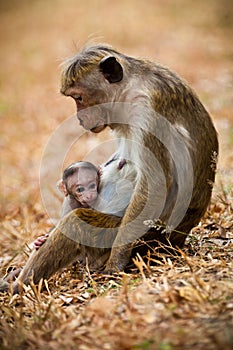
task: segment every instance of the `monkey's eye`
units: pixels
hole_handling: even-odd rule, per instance
[[[85,191],[85,188],[83,187],[79,187],[79,189],[78,187],[76,191],[79,193],[81,193]]]
[[[89,185],[89,190],[96,190],[96,183],[93,183]]]
[[[75,95],[72,97],[76,100],[74,101],[78,101],[79,103],[83,102],[82,96],[80,95]]]

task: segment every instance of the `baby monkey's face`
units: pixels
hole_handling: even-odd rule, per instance
[[[93,205],[98,195],[98,186],[99,178],[97,172],[91,169],[79,168],[73,175],[69,176],[67,183],[68,190],[80,204],[84,207],[89,207]]]

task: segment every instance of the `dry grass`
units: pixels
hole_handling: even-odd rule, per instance
[[[131,273],[112,276],[91,275],[81,267],[73,266],[57,274],[42,286],[27,287],[22,296],[0,295],[0,349],[49,349],[158,349],[162,350],[181,349],[233,349],[233,193],[232,189],[233,168],[232,37],[232,2],[213,0],[200,1],[172,0],[143,1],[137,0],[110,2],[106,0],[81,2],[73,0],[22,1],[0,2],[0,18],[2,29],[0,33],[1,61],[0,73],[1,163],[1,185],[0,204],[1,232],[0,239],[1,253],[0,262],[2,276],[9,266],[22,266],[26,260],[25,247],[36,237],[48,231],[51,223],[41,200],[38,174],[44,147],[50,135],[60,123],[74,112],[71,102],[59,96],[59,61],[75,50],[73,43],[80,45],[92,35],[98,37],[131,54],[155,58],[175,70],[188,80],[196,90],[211,113],[218,130],[221,149],[217,180],[211,206],[199,226],[193,230],[182,253],[175,258],[163,256],[156,266],[146,266],[139,260]],[[109,135],[105,134],[97,137],[85,136],[82,146],[73,150],[69,160],[82,158],[90,148],[102,143]]]
[[[231,204],[233,199],[228,195],[218,201],[214,200],[201,224],[192,232],[181,255],[174,258],[163,256],[156,266],[146,266],[140,258],[136,263],[137,267],[128,274],[123,273],[112,277],[95,274],[91,275],[80,266],[73,266],[57,274],[42,286],[26,287],[23,296],[1,295],[1,314],[0,337],[3,349],[146,349],[232,349],[233,337],[232,329],[233,323],[233,240],[232,227],[233,217]],[[6,237],[13,239],[24,229],[28,213],[19,212],[8,220],[9,224],[4,226],[7,233]],[[37,212],[30,219],[40,218],[35,227],[36,232],[41,233],[46,226],[45,218]],[[9,257],[5,256],[3,264],[9,265]]]

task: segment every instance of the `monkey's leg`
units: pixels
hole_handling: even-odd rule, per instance
[[[18,293],[21,283],[28,284],[32,277],[34,283],[38,283],[41,278],[47,279],[60,269],[73,262],[84,250],[88,255],[88,248],[79,242],[84,242],[87,247],[89,242],[92,247],[89,254],[93,254],[93,247],[96,247],[96,261],[100,257],[103,252],[103,248],[110,244],[114,241],[117,230],[116,229],[120,224],[121,218],[111,215],[99,213],[89,209],[76,209],[64,218],[50,234],[46,242],[41,246],[39,250],[33,252],[30,257],[18,278],[13,284],[13,292]],[[0,291],[6,291],[8,288],[6,281],[0,281]]]
[[[52,276],[55,272],[71,263],[78,255],[81,249],[80,245],[71,239],[66,237],[59,229],[60,228],[55,228],[51,233],[49,237],[45,243],[41,246],[39,250],[35,251],[30,255],[29,259],[17,279],[13,284],[13,293],[17,293],[20,291],[20,287],[22,283],[28,285],[32,277],[35,284],[39,282],[41,278],[47,279]],[[0,283],[0,291],[7,291],[9,288],[9,284],[3,279]],[[70,220],[67,220],[67,225],[68,225]]]

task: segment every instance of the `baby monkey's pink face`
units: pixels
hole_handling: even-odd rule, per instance
[[[97,172],[91,169],[81,168],[79,168],[73,175],[69,176],[67,183],[67,186],[69,191],[80,204],[84,207],[89,207],[93,205],[98,195],[98,186],[99,178]]]

